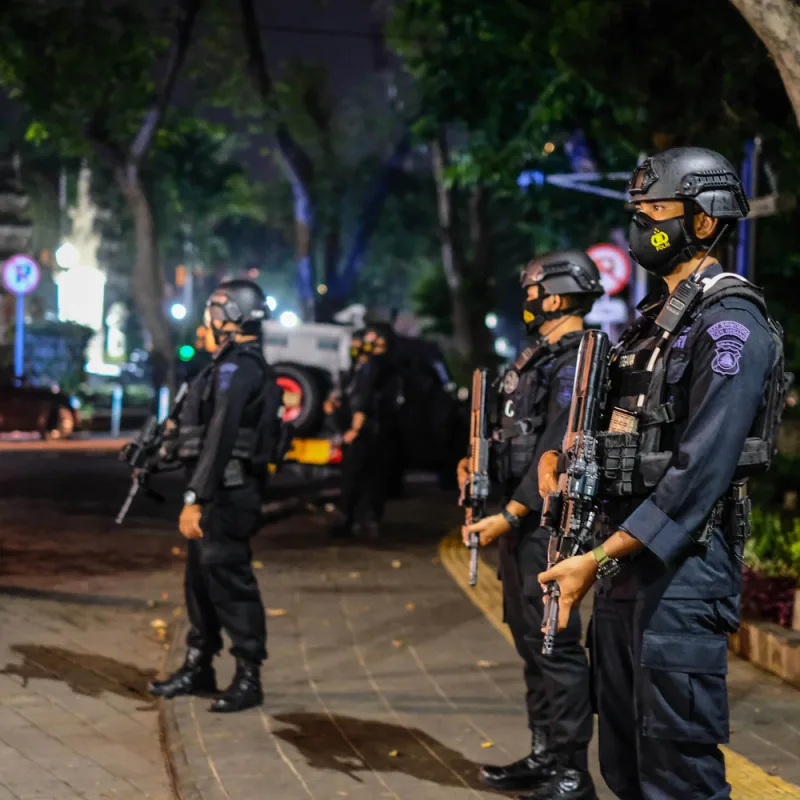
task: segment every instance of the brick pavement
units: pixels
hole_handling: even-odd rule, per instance
[[[293,532],[269,539],[269,550],[257,555],[266,564],[259,574],[270,615],[270,659],[264,670],[266,700],[264,708],[230,718],[206,713],[207,700],[184,698],[164,705],[167,740],[184,800],[333,800],[342,796],[356,800],[451,800],[497,796],[476,782],[476,765],[484,761],[500,763],[522,755],[528,744],[519,660],[500,633],[470,601],[443,568],[429,533],[434,525],[443,530],[458,519],[455,512],[420,498],[393,505],[387,538],[377,546],[355,543],[332,547],[312,519],[299,520]],[[737,800],[800,798],[800,790],[787,782],[800,783],[800,693],[739,659],[732,659],[731,679],[734,737],[727,761]],[[592,758],[600,800],[613,798],[598,775],[595,751]],[[219,680],[228,681],[233,667],[229,656],[219,662]],[[183,649],[181,641],[170,655],[172,667],[179,663]],[[486,567],[484,585],[493,577]]]

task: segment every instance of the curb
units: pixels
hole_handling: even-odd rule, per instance
[[[460,529],[455,529],[442,539],[438,548],[441,562],[445,569],[490,622],[513,647],[513,640],[509,629],[502,621],[502,590],[500,581],[495,580],[496,571],[479,555],[478,584],[474,587],[468,586],[469,554],[461,539]],[[728,781],[734,788],[733,796],[738,800],[800,800],[800,788],[766,772],[757,765],[725,746],[721,746],[725,759]],[[795,648],[796,655],[800,653],[800,648]]]
[[[169,701],[159,697],[158,703],[159,737],[166,770],[170,780],[174,796],[180,800],[204,800],[204,796],[197,787],[193,773],[190,767],[179,728],[175,708],[175,700]],[[164,678],[178,667],[175,644],[183,635],[186,629],[186,623],[183,618],[175,627],[163,661],[161,677]]]
[[[107,438],[105,439],[75,439],[47,441],[0,441],[0,452],[32,452],[36,451],[55,452],[84,451],[99,452],[117,452],[130,440],[123,438],[112,439]]]

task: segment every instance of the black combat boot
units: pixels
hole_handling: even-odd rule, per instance
[[[554,756],[548,752],[547,734],[544,728],[536,727],[533,733],[533,750],[527,757],[506,766],[482,766],[479,771],[480,780],[489,787],[502,791],[532,790],[550,780],[555,760]]]
[[[549,776],[533,793],[522,796],[518,800],[596,800],[596,794],[592,779],[586,766],[586,754],[583,752],[578,754],[564,753],[558,753],[553,759],[549,768]]]
[[[161,681],[154,681],[148,684],[148,690],[151,695],[168,698],[185,695],[199,695],[214,694],[218,692],[216,681],[215,672],[211,662],[213,657],[196,648],[189,648],[187,652],[183,666],[165,680]]]
[[[213,712],[226,713],[241,711],[263,704],[263,694],[260,676],[260,663],[237,658],[237,666],[232,682],[222,695],[212,703],[209,710]]]

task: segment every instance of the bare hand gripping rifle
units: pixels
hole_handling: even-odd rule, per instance
[[[558,491],[545,497],[541,525],[550,531],[548,550],[548,570],[563,559],[579,554],[591,535],[596,515],[596,499],[600,476],[600,468],[597,457],[597,438],[608,382],[609,341],[607,335],[597,330],[589,330],[584,334],[579,351],[568,424],[561,451],[566,456],[566,471],[559,476]],[[553,581],[544,588],[544,637],[542,653],[547,656],[552,655],[558,623],[560,591],[557,582]]]
[[[490,492],[489,469],[489,447],[490,439],[488,422],[487,397],[488,369],[476,369],[473,376],[471,403],[469,466],[468,478],[462,489],[460,505],[466,508],[466,525],[480,521],[485,515],[485,506]],[[470,586],[475,586],[477,581],[479,534],[471,533],[469,539],[470,557]]]
[[[140,490],[144,489],[147,496],[158,502],[165,501],[162,496],[150,488],[149,481],[152,473],[162,457],[162,449],[168,429],[168,422],[176,423],[188,390],[188,383],[183,383],[177,393],[169,416],[160,423],[156,417],[150,417],[142,428],[120,451],[120,459],[126,461],[133,471],[130,490],[122,507],[115,520],[116,524],[121,524],[128,512],[133,501]]]

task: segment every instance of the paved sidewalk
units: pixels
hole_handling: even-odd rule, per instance
[[[432,498],[394,503],[386,539],[377,546],[354,542],[332,548],[312,518],[297,522],[293,531],[268,539],[268,549],[256,556],[265,566],[259,573],[269,614],[270,658],[264,669],[266,701],[262,709],[228,717],[206,713],[207,700],[183,698],[163,705],[168,746],[183,800],[329,800],[344,796],[356,800],[448,800],[499,797],[476,782],[476,766],[485,761],[500,763],[523,755],[529,743],[522,707],[521,669],[516,655],[503,638],[495,610],[477,608],[445,570],[430,534],[433,527],[446,531],[459,517]],[[734,661],[731,672],[733,716],[736,732],[728,762],[737,800],[800,799],[800,790],[784,781],[800,782],[800,693],[743,662]],[[218,660],[221,683],[230,679],[233,663],[227,654]],[[599,800],[613,798],[599,777],[592,753]],[[180,640],[170,654],[170,668],[180,663],[184,647]],[[488,565],[483,572],[481,586],[494,585]],[[770,779],[767,770],[786,780]]]
[[[109,797],[118,800],[169,800],[174,796],[160,749],[157,708],[145,691],[146,683],[158,671],[166,651],[151,627],[152,611],[118,607],[100,607],[5,597],[0,600],[1,635],[0,640],[0,800],[98,800]]]

